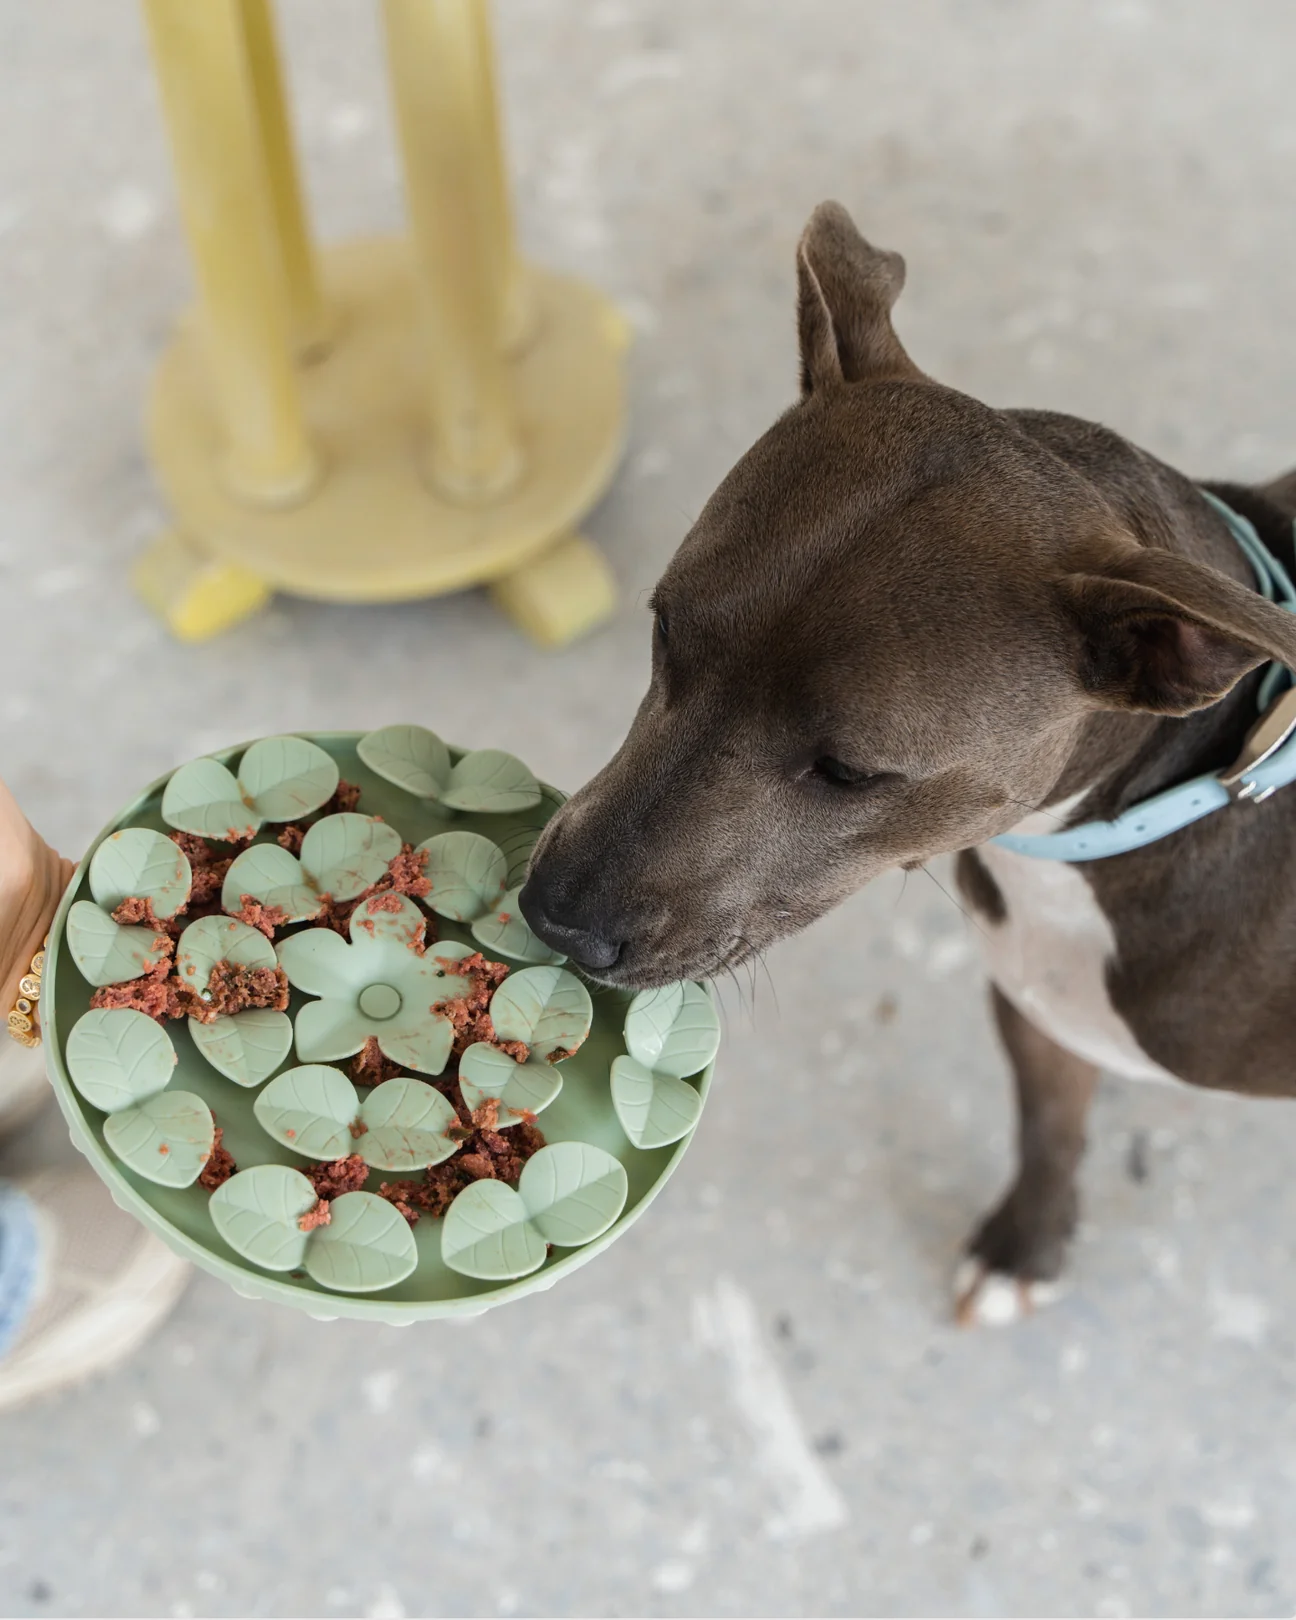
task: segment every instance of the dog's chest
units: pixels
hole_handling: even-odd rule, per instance
[[[1100,1067],[1129,1078],[1169,1081],[1176,1077],[1148,1056],[1111,1002],[1107,984],[1107,970],[1116,953],[1115,933],[1086,879],[1068,863],[1018,855],[993,845],[984,845],[977,852],[1001,892],[1007,910],[1004,922],[984,925],[984,942],[991,978],[1007,998],[1040,1029],[1060,1045]]]

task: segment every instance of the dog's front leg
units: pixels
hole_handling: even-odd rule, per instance
[[[1018,1170],[1014,1183],[998,1207],[986,1217],[972,1237],[956,1283],[957,1316],[961,1323],[1006,1323],[1016,1319],[1054,1294],[1079,1211],[1076,1174],[1085,1146],[1085,1121],[1098,1077],[1098,1069],[1054,1043],[994,987],[992,1001],[998,1028],[1014,1072],[1019,1117]]]

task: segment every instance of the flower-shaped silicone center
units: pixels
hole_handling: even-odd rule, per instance
[[[454,1036],[452,1023],[437,1007],[471,992],[471,980],[454,972],[455,963],[471,953],[468,947],[448,940],[424,949],[425,919],[411,900],[386,892],[361,903],[349,921],[350,945],[330,929],[310,929],[283,940],[277,953],[292,985],[318,999],[303,1005],[295,1020],[296,1053],[303,1064],[327,1063],[356,1054],[372,1036],[387,1059],[422,1073],[440,1075],[450,1055]]]

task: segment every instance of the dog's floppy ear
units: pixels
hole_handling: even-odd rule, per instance
[[[815,207],[798,246],[798,324],[803,395],[836,384],[921,375],[903,349],[891,326],[890,309],[904,285],[905,265],[899,254],[875,249],[860,235],[846,209],[830,200]]]
[[[1270,658],[1296,668],[1296,617],[1212,568],[1155,548],[1130,548],[1099,570],[1065,575],[1058,585],[1065,612],[1081,632],[1080,681],[1104,707],[1182,716],[1216,702],[1245,674]]]

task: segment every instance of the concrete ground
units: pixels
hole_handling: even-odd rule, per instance
[[[722,1079],[687,1163],[653,1213],[609,1254],[555,1290],[457,1329],[375,1330],[247,1303],[204,1276],[157,1338],[110,1379],[0,1423],[0,1612],[9,1615],[1289,1615],[1296,1611],[1296,1109],[1112,1085],[1098,1102],[1072,1293],[1018,1330],[967,1335],[951,1327],[946,1283],[961,1237],[1003,1183],[1011,1145],[1005,1074],[988,1032],[972,933],[934,883],[881,883],[772,958],[744,1003],[731,995]],[[370,726],[403,716],[517,749],[554,782],[578,784],[619,740],[646,676],[645,593],[715,480],[793,394],[792,249],[809,207],[834,194],[911,266],[898,324],[922,366],[993,403],[1047,405],[1101,418],[1190,470],[1249,478],[1296,462],[1293,312],[1296,13],[1276,0],[1095,0],[756,4],[754,0],[500,0],[498,18],[522,235],[534,257],[595,277],[633,314],[632,438],[623,474],[589,522],[623,586],[617,623],[557,658],[532,650],[478,596],[366,611],[291,601],[207,647],[176,647],[126,589],[127,564],[164,519],[141,453],[140,402],[151,364],[191,286],[137,17],[129,4],[0,2],[0,767],[39,824],[70,851],[163,769],[218,744],[280,728]],[[326,237],[395,227],[401,211],[371,5],[296,0],[283,8],[313,201]],[[21,1157],[60,1152],[58,1121],[47,1121]]]

